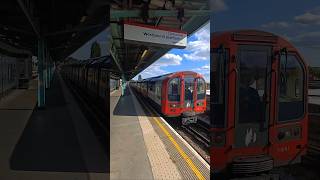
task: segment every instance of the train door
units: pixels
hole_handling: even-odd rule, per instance
[[[189,77],[188,76],[184,77],[184,107],[189,108],[193,108],[194,106],[194,87],[195,79],[193,77]]]
[[[265,147],[268,143],[268,133],[269,111],[268,95],[270,90],[270,76],[272,47],[268,46],[240,45],[237,56],[237,63],[238,75],[237,79],[236,108],[235,133],[234,140],[235,138],[235,148],[250,147]]]

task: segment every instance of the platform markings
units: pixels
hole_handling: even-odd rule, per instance
[[[183,179],[176,165],[172,160],[168,152],[167,151],[165,146],[157,133],[152,126],[150,119],[146,116],[145,112],[141,106],[140,103],[134,95],[130,89],[137,113],[142,115],[138,115],[138,117],[143,136],[147,150],[147,152],[152,171],[155,180],[156,179]]]
[[[156,117],[152,117],[160,128],[171,142],[179,153],[187,163],[196,176],[201,180],[205,180],[205,178],[199,170],[195,165],[191,159],[182,149],[169,132]],[[146,108],[152,115],[156,116],[156,115],[153,110],[151,110],[143,101],[142,103]]]

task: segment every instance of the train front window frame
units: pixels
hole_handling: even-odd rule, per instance
[[[212,111],[211,126],[214,128],[223,128],[227,126],[226,117],[227,96],[228,86],[226,78],[226,76],[228,69],[228,64],[227,66],[230,56],[230,49],[222,47],[218,47],[220,48],[215,48],[210,51],[210,55],[212,63],[210,63],[211,67],[210,70],[210,74],[212,83],[210,83],[210,97],[211,97],[210,101],[212,105],[210,108]]]
[[[197,88],[197,100],[204,100],[206,95],[206,84],[204,79],[202,78],[196,78]]]
[[[171,79],[168,83],[168,101],[173,102],[180,102],[181,91],[180,84],[181,86],[181,81],[179,77],[178,77]],[[173,84],[174,83],[176,84]],[[174,86],[175,85],[177,86]]]
[[[277,102],[278,106],[277,111],[277,122],[282,123],[302,120],[305,115],[305,104],[306,106],[305,97],[305,86],[304,88],[305,80],[305,70],[300,57],[294,52],[291,52],[286,55],[282,54],[280,57],[278,64],[278,95]],[[298,72],[298,77],[294,77],[289,74],[288,70],[292,69],[294,68],[296,72],[291,73],[296,75]],[[287,88],[289,84],[288,82],[288,77],[290,81],[294,82],[292,87]],[[300,89],[297,91],[297,87]]]

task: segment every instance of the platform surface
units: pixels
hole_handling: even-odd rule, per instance
[[[108,178],[108,161],[102,149],[84,116],[82,114],[76,102],[60,77],[58,73],[56,73],[52,83],[52,87],[46,91],[46,107],[42,109],[37,108],[36,104],[37,96],[37,83],[35,79],[28,90],[15,90],[6,97],[0,101],[0,115],[1,119],[0,124],[0,179],[11,180],[19,179],[46,180],[57,179],[61,180],[68,179],[72,179],[85,180],[89,179],[104,180]]]
[[[124,95],[120,96],[121,90],[111,93],[110,100],[110,149],[110,178],[113,179],[197,179],[197,175],[205,179],[209,179],[209,167],[202,164],[193,153],[179,139],[166,124],[161,121],[159,117],[152,113],[148,113],[144,106],[138,99],[142,97],[137,96],[127,87]]]

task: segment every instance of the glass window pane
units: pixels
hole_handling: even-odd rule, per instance
[[[211,125],[216,128],[221,128],[226,126],[225,119],[225,94],[226,86],[225,77],[227,66],[226,66],[229,56],[229,49],[220,48],[218,49],[212,49],[210,53],[211,54],[210,73],[211,78],[210,78],[212,83],[210,83],[210,101],[212,105],[210,109],[213,113],[212,112],[213,117],[211,119]]]
[[[180,80],[179,78],[175,78],[171,80],[169,82],[168,99],[170,101],[180,101]]]
[[[302,116],[304,112],[303,89],[303,80],[304,78],[303,73],[303,69],[296,56],[291,54],[286,56],[282,55],[280,60],[279,81],[279,101],[278,120],[283,121],[294,120]]]

